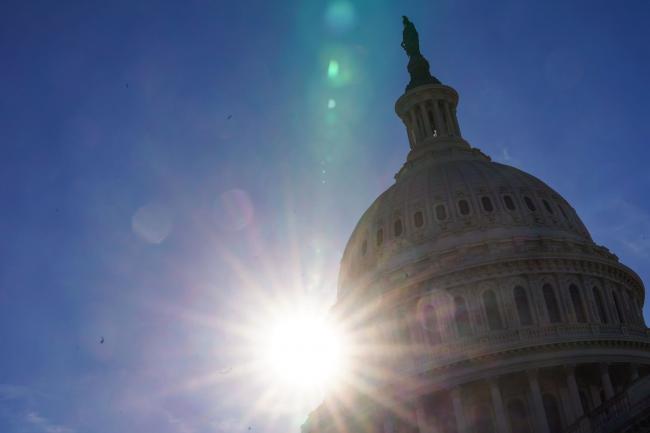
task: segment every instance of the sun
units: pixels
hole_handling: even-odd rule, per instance
[[[335,386],[344,369],[344,337],[334,322],[323,315],[310,314],[306,312],[295,312],[278,318],[269,326],[265,341],[265,353],[266,363],[277,384],[295,390],[324,390]]]

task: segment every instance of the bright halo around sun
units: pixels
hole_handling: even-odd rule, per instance
[[[336,385],[344,369],[344,337],[333,322],[322,316],[299,312],[282,317],[278,317],[274,323],[270,324],[266,342],[266,361],[277,385],[281,385],[296,391],[323,391]]]

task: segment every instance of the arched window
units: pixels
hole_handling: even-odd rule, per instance
[[[514,290],[514,294],[515,302],[519,318],[520,324],[523,326],[527,326],[533,324],[532,316],[528,299],[527,293],[523,287],[517,286]]]
[[[600,291],[597,287],[593,287],[593,293],[596,304],[599,317],[600,321],[604,324],[608,323],[608,318],[604,303]]]
[[[467,215],[470,213],[470,209],[469,204],[467,201],[468,200],[460,200],[458,203],[458,208],[461,215]]]
[[[377,230],[376,237],[376,242],[377,246],[381,246],[383,243],[383,228],[382,230],[381,228]]]
[[[513,211],[511,210],[515,210],[515,204],[511,196],[509,195],[504,195],[503,198],[504,203],[507,209]]]
[[[530,423],[529,423],[527,410],[525,405],[521,399],[513,399],[508,402],[507,406],[508,416],[510,424],[511,429],[511,433],[531,433]]]
[[[367,250],[367,240],[364,239],[361,246],[361,254],[364,255],[366,254]]]
[[[615,307],[619,322],[621,323],[625,323],[625,318],[624,313],[621,307],[621,302],[618,294],[615,290],[613,293],[613,298]]]
[[[447,219],[447,214],[445,206],[442,204],[438,204],[435,209],[436,217],[439,221],[443,221]]]
[[[488,325],[491,330],[498,330],[503,328],[503,325],[500,314],[497,299],[495,294],[492,290],[488,290],[483,293],[483,301],[488,321]]]
[[[581,295],[579,289],[575,284],[571,284],[569,289],[571,298],[577,321],[581,323],[585,323],[587,321],[585,313]]]
[[[423,315],[424,328],[426,329],[428,336],[429,343],[433,345],[440,343],[440,335],[439,331],[436,311],[434,305],[429,304],[424,308]]]
[[[530,211],[536,211],[536,207],[534,203],[530,197],[526,196],[524,198],[526,205]]]
[[[394,223],[394,233],[395,237],[400,237],[403,231],[403,227],[401,219],[397,219]]]
[[[490,198],[486,196],[485,196],[481,198],[481,202],[484,210],[487,212],[491,212],[494,210],[492,202]]]
[[[560,311],[555,292],[552,286],[546,283],[543,287],[543,293],[550,323],[557,323],[561,321],[561,316]]]
[[[471,334],[471,327],[469,315],[467,310],[467,306],[464,298],[460,296],[456,296],[454,299],[454,316],[459,336],[467,336]]]
[[[415,212],[413,219],[415,227],[418,228],[422,227],[424,223],[424,220],[423,213],[420,211]]]
[[[549,428],[550,432],[559,432],[563,431],[563,426],[561,414],[558,402],[554,395],[550,394],[543,394],[543,403],[544,407]]]

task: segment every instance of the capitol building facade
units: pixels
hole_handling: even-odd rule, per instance
[[[405,17],[404,47],[409,57],[410,82],[394,109],[405,126],[411,149],[392,186],[379,196],[361,217],[345,249],[341,263],[337,302],[333,311],[348,327],[356,346],[355,379],[328,396],[303,425],[303,433],[461,433],[650,432],[650,333],[643,320],[644,285],[639,276],[605,247],[595,244],[576,211],[562,196],[539,179],[516,168],[496,162],[463,139],[456,114],[458,93],[429,74],[429,65],[421,54],[414,27]]]

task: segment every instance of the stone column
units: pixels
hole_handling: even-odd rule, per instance
[[[500,433],[509,433],[510,431],[509,425],[507,421],[507,416],[504,409],[501,393],[499,388],[498,383],[496,378],[492,378],[487,380],[490,391],[494,411],[497,430]]]
[[[409,139],[411,149],[412,148],[414,148],[416,139],[414,133],[412,130],[411,113],[407,112],[404,116],[403,121],[405,125],[408,139]]]
[[[467,426],[467,421],[464,412],[463,408],[461,395],[461,391],[460,387],[456,387],[451,390],[451,395],[454,413],[455,419],[456,419],[457,431],[459,433],[469,433]]]
[[[424,123],[425,127],[426,135],[428,137],[432,137],[433,135],[433,127],[431,124],[428,114],[426,106],[426,103],[420,103],[418,105],[420,109]]]
[[[600,363],[599,366],[601,377],[601,381],[605,394],[606,400],[610,400],[614,395],[614,391],[609,373],[609,368],[607,363]]]
[[[414,106],[410,111],[411,121],[411,126],[412,130],[414,133],[414,141],[415,141],[414,145],[416,145],[422,138],[422,132],[420,129],[418,122],[418,115],[416,110]]]
[[[447,123],[449,132],[449,135],[456,135],[455,129],[453,123],[453,119],[451,115],[450,107],[449,106],[449,102],[445,101],[444,104],[445,114],[447,119]]]
[[[446,135],[446,131],[447,127],[443,120],[442,114],[439,105],[438,100],[434,100],[432,105],[434,117],[438,132],[438,136]]]
[[[526,372],[533,405],[533,410],[535,425],[535,433],[551,433],[549,428],[542,397],[541,390],[538,380],[538,370],[534,369]]]
[[[575,376],[575,365],[570,364],[565,367],[565,371],[570,400],[573,408],[573,412],[575,417],[574,421],[584,415],[584,411],[582,405],[582,401],[580,397],[579,391]]]
[[[632,363],[629,365],[630,371],[630,381],[632,382],[636,381],[639,377],[638,364]]]
[[[461,137],[461,134],[457,118],[457,114],[455,106],[454,108],[453,106],[451,110],[453,118],[452,119],[454,126],[455,129],[458,136]]]
[[[419,430],[420,433],[436,433],[437,429],[436,429],[435,425],[428,423],[427,418],[428,418],[422,401],[418,399],[415,406],[416,408],[416,418]]]

